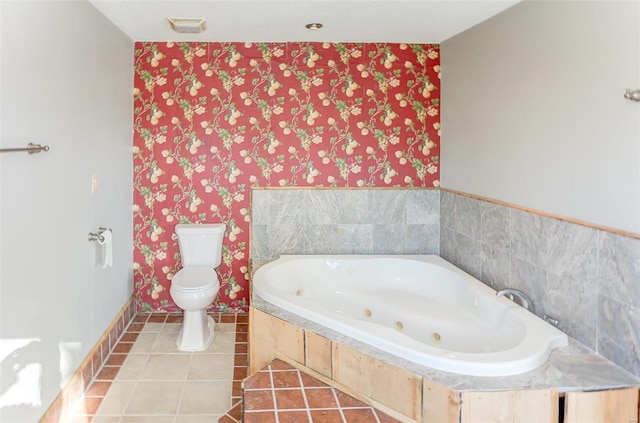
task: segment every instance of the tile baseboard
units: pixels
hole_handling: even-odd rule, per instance
[[[39,423],[56,423],[64,421],[75,415],[75,406],[81,402],[86,391],[106,361],[108,357],[136,313],[136,307],[133,294],[120,310],[112,322],[99,339],[79,367],[41,418]]]

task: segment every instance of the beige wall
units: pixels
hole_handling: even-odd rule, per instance
[[[622,98],[626,88],[640,89],[640,3],[636,1],[525,1],[495,17],[443,43],[441,47],[442,73],[442,187],[492,198],[539,210],[614,228],[640,233],[640,104]]]
[[[4,2],[0,3],[1,25],[1,111],[0,148],[24,147],[29,141],[50,145],[51,151],[30,156],[25,153],[0,153],[0,357],[3,361],[0,400],[0,421],[37,421],[132,294],[132,119],[133,43],[85,1],[53,2],[40,1],[22,2]],[[100,225],[112,228],[114,237],[114,267],[102,270],[95,267],[96,246],[87,240],[88,233],[96,231]],[[98,192],[91,194],[91,175],[98,175]]]

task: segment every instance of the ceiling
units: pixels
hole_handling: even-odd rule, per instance
[[[312,1],[286,0],[88,0],[102,13],[134,41],[199,41],[276,42],[295,41],[439,43],[495,15],[522,0],[402,0],[398,1],[376,0],[320,0]],[[167,17],[180,17],[207,18],[207,30],[199,34],[180,34],[173,31],[167,22]],[[319,22],[324,25],[319,31],[306,30],[305,24]]]

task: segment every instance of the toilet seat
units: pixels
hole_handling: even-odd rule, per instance
[[[183,268],[173,276],[171,288],[185,292],[196,291],[203,291],[219,286],[218,276],[214,269],[206,266],[189,266]]]

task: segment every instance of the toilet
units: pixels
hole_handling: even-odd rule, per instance
[[[220,282],[214,268],[221,264],[222,245],[225,229],[225,224],[178,224],[175,228],[181,255],[181,261],[183,268],[174,275],[171,282],[170,294],[175,304],[184,311],[183,323],[176,342],[178,349],[182,351],[203,351],[210,345],[214,335],[214,321],[206,312],[208,307],[215,299],[220,288]]]

